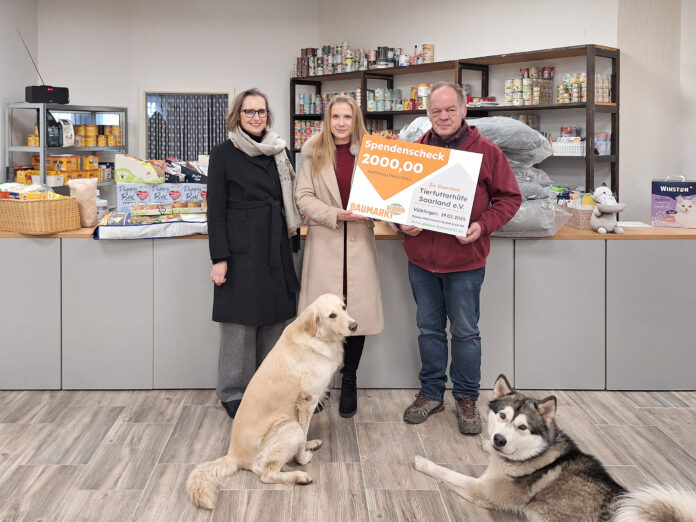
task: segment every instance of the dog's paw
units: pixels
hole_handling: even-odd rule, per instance
[[[488,454],[492,454],[493,453],[492,446],[491,442],[487,439],[484,439],[481,444],[481,448],[484,452]]]
[[[314,439],[316,440],[307,441],[306,444],[306,450],[311,451],[315,451],[319,449],[322,445],[323,441],[319,439]]]
[[[312,483],[313,479],[308,473],[304,472],[297,472],[295,483],[299,485],[307,485]]]
[[[313,453],[305,450],[305,451],[298,454],[295,458],[296,462],[301,465],[305,465],[312,461],[313,455]]]
[[[426,472],[431,462],[427,459],[421,456],[415,456],[414,459],[414,465],[415,469],[421,472]]]

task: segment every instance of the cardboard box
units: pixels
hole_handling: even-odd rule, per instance
[[[696,228],[696,181],[652,180],[652,189],[651,201],[652,209],[652,226],[661,227]]]
[[[116,210],[127,212],[133,205],[146,205],[151,203],[152,189],[156,185],[140,183],[116,183],[116,189],[117,197]]]
[[[129,155],[115,154],[115,181],[122,183],[148,183],[153,184],[164,182],[164,172],[159,169],[150,163]]]
[[[163,204],[168,205],[178,203],[185,203],[195,201],[206,200],[207,194],[207,185],[194,183],[164,183],[153,187],[153,192],[152,203]]]

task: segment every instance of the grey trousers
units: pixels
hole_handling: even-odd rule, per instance
[[[292,320],[269,325],[255,326],[250,326],[234,323],[220,323],[220,342],[217,393],[218,400],[224,402],[241,399],[244,391],[257,368],[276,343],[285,328]]]

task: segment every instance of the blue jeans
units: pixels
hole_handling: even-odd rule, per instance
[[[481,352],[480,332],[478,328],[480,292],[485,273],[485,267],[476,270],[446,273],[434,273],[409,263],[409,279],[417,307],[417,324],[420,334],[418,339],[422,366],[419,376],[421,384],[420,395],[431,400],[442,401],[447,380],[446,370],[448,358],[448,346],[446,328],[448,317],[450,322],[451,344],[451,354],[450,377],[453,383],[453,394],[455,399],[464,398],[478,399],[480,382]]]

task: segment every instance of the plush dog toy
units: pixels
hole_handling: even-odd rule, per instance
[[[590,218],[590,224],[593,230],[601,234],[605,234],[610,231],[619,234],[624,232],[623,228],[617,225],[617,214],[625,209],[625,203],[618,203],[612,194],[610,189],[604,185],[594,190],[592,198],[596,203],[596,207],[593,212]]]

